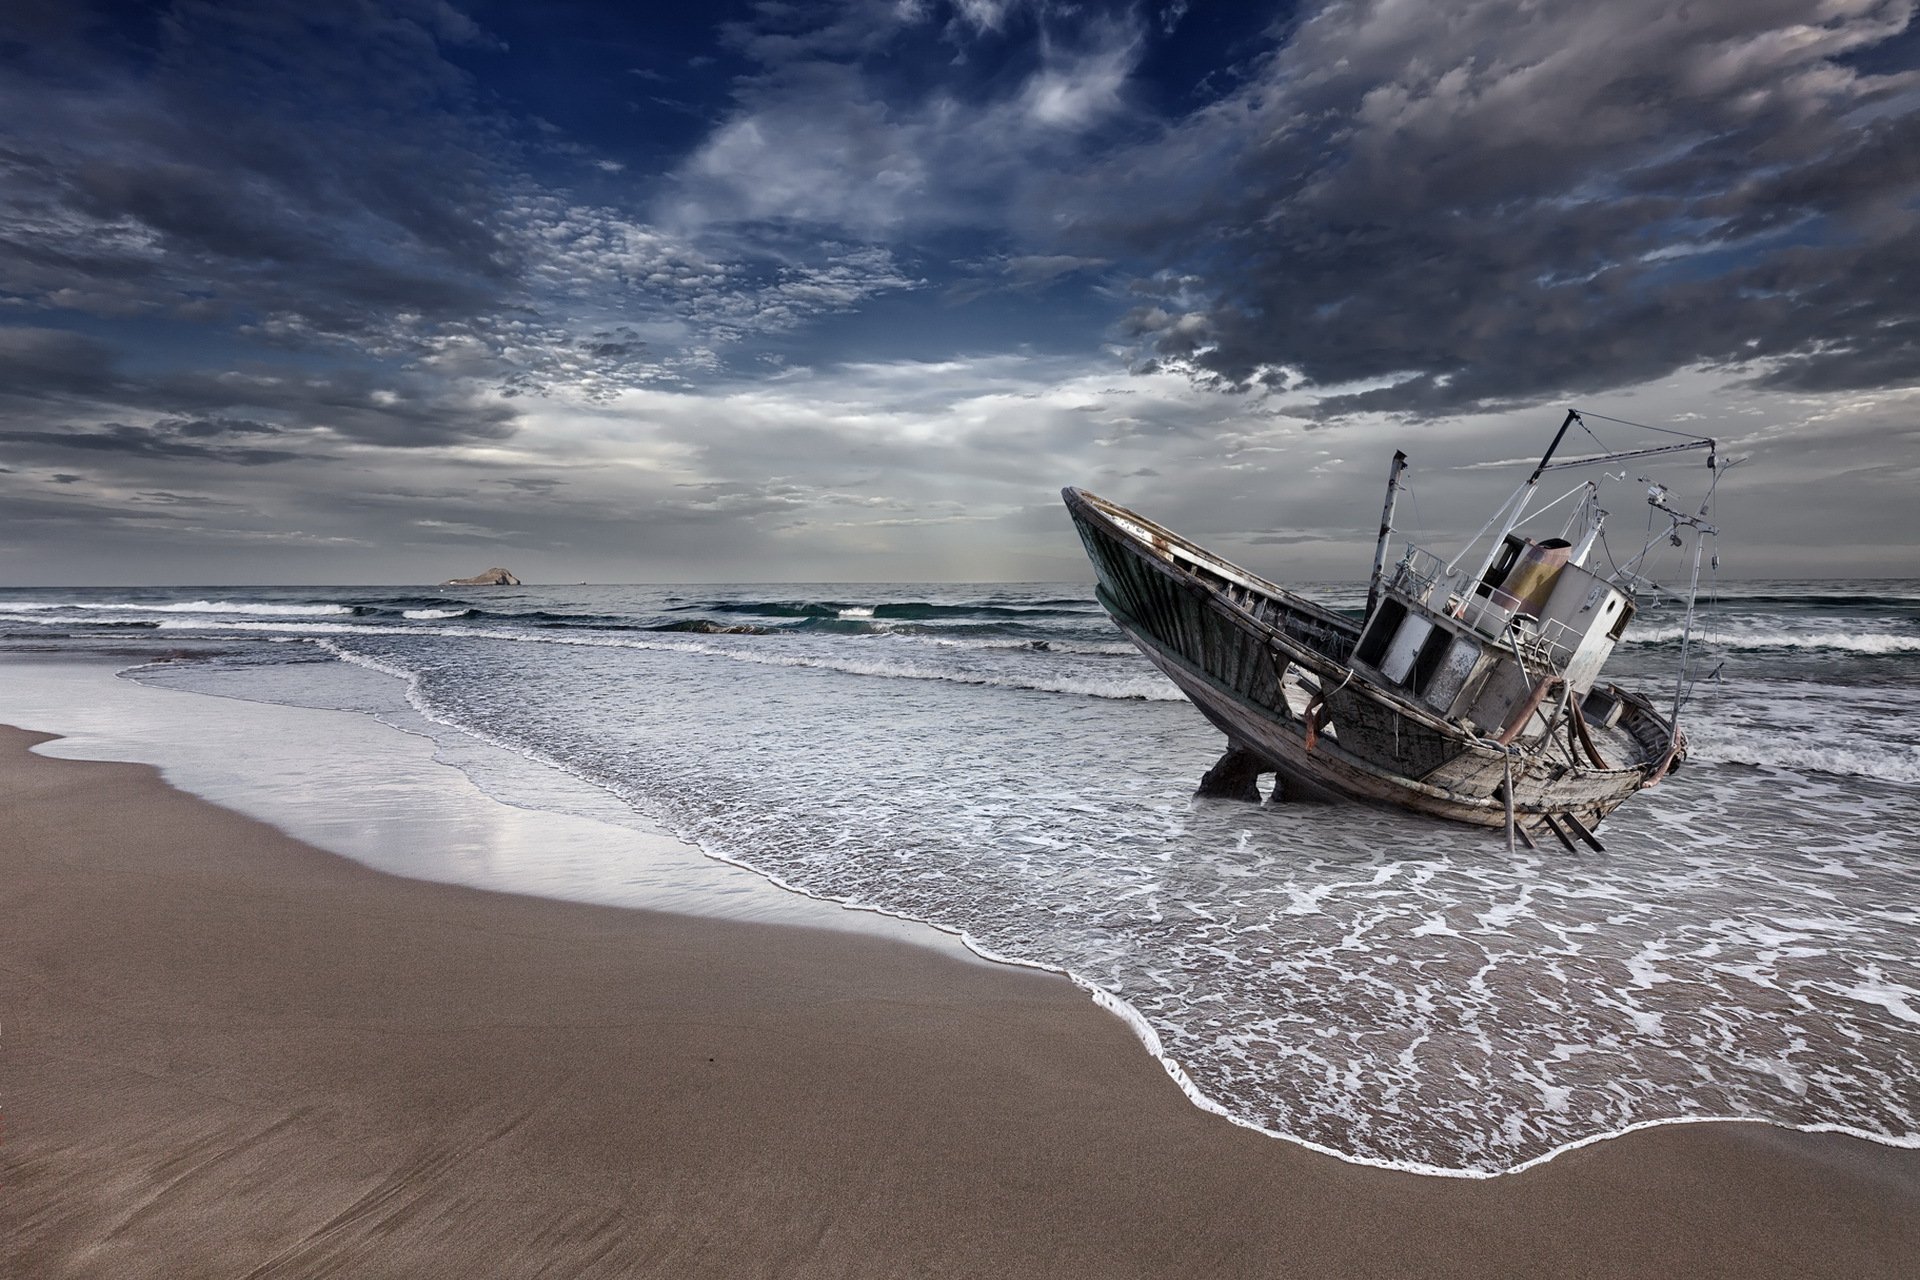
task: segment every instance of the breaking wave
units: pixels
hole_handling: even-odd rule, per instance
[[[1185,696],[1156,671],[1138,669],[1106,675],[1034,675],[968,671],[903,661],[867,660],[767,652],[759,649],[724,647],[691,640],[681,641],[605,635],[561,635],[460,628],[407,627],[354,624],[307,624],[233,622],[214,629],[309,638],[335,656],[345,656],[331,638],[431,636],[598,648],[615,648],[688,653],[762,666],[820,670],[881,679],[920,680],[1116,700],[1180,702]],[[186,624],[160,623],[161,629],[186,628]]]
[[[1731,728],[1696,724],[1689,729],[1697,759],[1798,771],[1851,776],[1901,784],[1920,784],[1920,744],[1848,741],[1829,736],[1796,736],[1769,730]]]
[[[952,604],[922,601],[861,604],[842,602],[713,600],[673,605],[673,611],[703,611],[782,618],[874,619],[913,621],[976,619],[1019,619],[1100,617],[1099,608],[1094,602],[1057,599],[1016,603],[989,602]]]
[[[41,611],[105,612],[132,612],[178,614],[304,617],[349,616],[356,612],[351,606],[338,604],[292,604],[198,600],[187,602],[146,603],[131,601],[96,602],[92,601],[0,601],[0,611],[14,612]]]
[[[1868,655],[1882,655],[1920,652],[1920,635],[1839,632],[1835,631],[1801,632],[1782,630],[1719,630],[1696,627],[1694,641],[1697,646],[1742,650],[1827,650]],[[1683,627],[1669,626],[1628,632],[1624,639],[1627,645],[1667,645],[1677,643],[1685,633]]]

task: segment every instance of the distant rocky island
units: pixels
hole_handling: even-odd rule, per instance
[[[473,577],[452,579],[439,584],[443,586],[517,586],[522,585],[520,580],[509,570],[499,567],[492,567]]]

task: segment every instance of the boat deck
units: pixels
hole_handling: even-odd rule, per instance
[[[1610,768],[1625,768],[1647,763],[1655,752],[1624,720],[1613,726],[1588,725],[1589,736]],[[1287,709],[1296,720],[1304,720],[1319,687],[1317,677],[1296,667],[1289,671],[1281,686]],[[1572,767],[1591,767],[1583,753],[1577,753],[1568,745],[1564,722],[1539,750],[1549,758]],[[1339,742],[1339,726],[1336,718],[1320,731],[1329,740]]]

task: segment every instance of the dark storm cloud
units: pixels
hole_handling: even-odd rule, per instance
[[[276,435],[283,429],[278,426],[248,419],[224,417],[206,418],[184,418],[168,419],[156,424],[156,428],[191,438],[243,435]]]
[[[445,4],[347,1],[328,5],[179,3],[137,25],[81,6],[63,23],[32,4],[0,16],[0,37],[9,53],[0,78],[0,288],[17,301],[108,314],[149,314],[252,323],[287,332],[357,339],[396,333],[396,313],[429,319],[463,318],[506,299],[519,266],[515,246],[494,229],[506,181],[498,157],[506,145],[469,107],[470,86],[443,51],[480,37]]]
[[[0,327],[0,408],[15,424],[38,422],[35,431],[18,426],[0,439],[48,446],[65,432],[97,431],[70,448],[258,463],[293,456],[284,450],[225,445],[197,450],[188,442],[218,437],[298,435],[286,444],[340,441],[405,448],[504,438],[513,432],[520,415],[512,407],[477,397],[471,389],[400,371],[355,365],[317,371],[254,369],[132,371],[111,345],[94,338],[61,330]],[[121,420],[129,416],[150,417],[150,422],[130,427]]]
[[[286,450],[239,446],[213,446],[189,442],[159,426],[145,427],[111,423],[95,429],[71,431],[40,431],[0,430],[0,442],[62,452],[125,454],[139,457],[222,462],[248,466],[291,461],[304,455]]]
[[[1859,0],[1812,9],[1797,0],[1714,5],[1546,3],[1521,10],[1489,0],[1443,6],[1336,2],[1302,17],[1248,85],[1168,130],[1163,138],[1054,185],[1049,195],[1076,210],[1075,226],[1162,262],[1125,326],[1145,354],[1228,386],[1394,382],[1323,399],[1320,413],[1384,410],[1435,414],[1645,381],[1693,364],[1746,368],[1764,386],[1822,389],[1887,386],[1920,380],[1920,233],[1920,85],[1913,70],[1869,76],[1849,60],[1898,34],[1912,17],[1910,2]]]
[[[187,506],[200,508],[233,506],[234,504],[200,495],[185,495],[162,490],[141,490],[134,495],[135,501],[166,506]]]
[[[66,395],[81,396],[92,394],[113,377],[114,353],[105,342],[64,330],[23,327],[0,327],[0,397],[11,397],[21,402]]]
[[[298,429],[355,442],[396,448],[425,447],[501,439],[513,433],[520,414],[512,407],[476,398],[471,391],[427,379],[357,366],[310,374],[188,373],[147,380],[129,380],[144,400],[171,411],[184,434],[233,433],[241,423],[273,430]],[[231,414],[256,410],[275,417],[276,428]]]

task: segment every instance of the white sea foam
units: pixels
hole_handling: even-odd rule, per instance
[[[1762,680],[1726,689],[1700,700],[1691,709],[1685,722],[1695,760],[1851,776],[1902,784],[1920,784],[1920,746],[1905,729],[1920,716],[1920,689],[1894,684],[1847,686],[1823,682]]]
[[[1847,998],[1880,1006],[1905,1023],[1920,1025],[1920,1012],[1915,1006],[1920,1003],[1920,989],[1884,980],[1876,971],[1865,981],[1839,993]]]
[[[454,635],[452,631],[435,632],[431,629],[404,627],[392,624],[230,620],[218,618],[188,619],[171,618],[158,621],[158,629],[215,633],[248,633],[286,635],[328,634],[401,635],[426,633],[431,634]]]
[[[404,610],[402,616],[407,619],[418,620],[440,620],[470,616],[474,611],[470,608],[443,609],[439,608],[418,609]]]
[[[1873,631],[1847,632],[1829,630],[1807,631],[1742,628],[1701,628],[1694,631],[1694,642],[1718,648],[1741,650],[1826,650],[1869,655],[1881,655],[1920,652],[1920,635]],[[1685,633],[1682,627],[1670,626],[1628,631],[1623,642],[1630,645],[1670,644],[1679,641]]]
[[[1798,734],[1776,730],[1696,726],[1689,729],[1693,751],[1702,758],[1765,767],[1842,774],[1904,784],[1920,784],[1920,743],[1888,743],[1862,739],[1856,726],[1833,725],[1824,730],[1810,729]]]
[[[1155,671],[1139,669],[1111,674],[1052,674],[1020,675],[942,667],[910,662],[770,651],[763,636],[736,647],[688,639],[639,639],[628,636],[544,633],[468,627],[406,627],[373,623],[197,622],[162,622],[159,629],[226,631],[326,637],[429,636],[494,640],[513,643],[695,654],[751,665],[829,671],[882,679],[933,681],[1117,700],[1182,701],[1185,695]]]
[[[188,602],[147,603],[131,601],[98,602],[92,601],[0,601],[0,610],[11,612],[18,611],[125,612],[171,614],[244,615],[296,617],[349,616],[354,612],[350,606],[335,604],[292,604],[200,600]]]
[[[988,652],[1046,651],[1087,656],[1105,656],[1138,657],[1139,649],[1129,642],[1090,642],[1054,639],[1018,638],[981,638],[918,634],[891,633],[887,638],[890,642],[927,645],[941,648],[978,650]]]
[[[758,665],[822,670],[885,679],[939,681],[978,686],[1124,700],[1178,701],[1184,698],[1177,688],[1154,672],[1129,672],[1108,676],[1023,676],[967,672],[906,662],[866,661],[833,657],[800,656],[712,646],[566,637],[557,643],[692,652]]]

